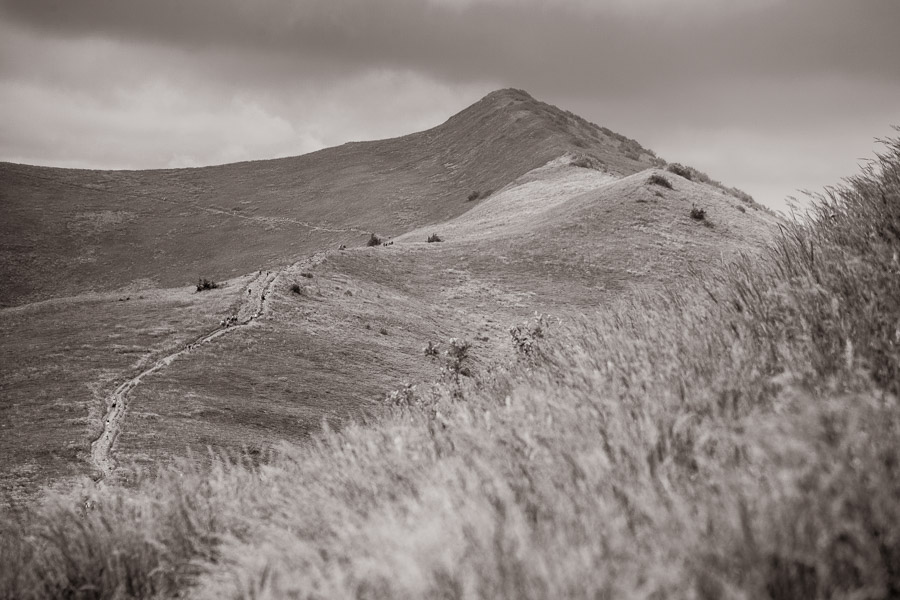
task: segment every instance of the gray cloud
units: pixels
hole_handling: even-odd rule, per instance
[[[3,0],[0,10],[11,20],[51,35],[104,37],[125,42],[142,41],[194,51],[213,49],[233,54],[236,49],[268,56],[284,55],[300,62],[325,61],[330,67],[361,68],[384,67],[420,69],[444,78],[522,78],[565,91],[596,90],[598,75],[613,93],[651,89],[660,81],[759,76],[791,78],[799,74],[851,73],[855,76],[900,77],[900,36],[895,35],[900,7],[894,0],[799,0],[757,3],[757,8],[731,8],[701,3],[687,9],[659,3],[655,10],[628,12],[585,4],[533,0],[473,2],[459,6],[416,0],[308,0],[300,3],[283,0],[156,0],[152,2],[116,0]]]
[[[158,166],[201,163],[298,153],[352,139],[396,135],[436,123],[494,87],[513,85],[638,139],[673,160],[695,160],[717,178],[771,194],[782,175],[751,155],[777,140],[788,166],[796,164],[796,187],[833,183],[844,171],[820,182],[809,160],[790,160],[790,152],[811,151],[802,140],[817,139],[824,163],[835,169],[849,165],[841,150],[886,133],[890,124],[900,122],[900,67],[899,4],[893,0],[757,0],[747,2],[635,0],[592,2],[585,0],[157,0],[153,2],[115,0],[0,0],[0,158],[85,166]]]

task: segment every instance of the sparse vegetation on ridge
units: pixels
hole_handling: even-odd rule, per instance
[[[648,183],[669,189],[672,189],[673,187],[670,181],[663,176],[657,173],[652,173],[648,179]]]
[[[468,378],[426,390],[410,390],[392,412],[373,424],[323,432],[309,447],[285,447],[263,464],[218,460],[208,469],[185,465],[148,477],[132,489],[113,487],[89,499],[62,498],[20,519],[0,519],[0,594],[10,598],[147,596],[170,594],[192,582],[205,597],[511,597],[890,598],[900,596],[900,350],[897,317],[900,312],[900,144],[894,142],[879,167],[820,197],[807,225],[792,224],[760,263],[740,262],[708,277],[702,288],[640,299],[561,328],[542,342],[541,356],[473,382]]]
[[[212,280],[200,277],[196,286],[196,292],[205,291],[220,288],[219,284]]]
[[[678,163],[671,163],[667,165],[666,170],[674,174],[689,180],[693,180],[693,170]]]
[[[718,181],[712,179],[705,173],[693,168],[677,163],[670,163],[666,165],[666,170],[684,178],[689,180],[707,184],[719,189],[724,192],[755,208],[759,209],[760,207],[755,201],[752,196],[737,188],[727,186]]]

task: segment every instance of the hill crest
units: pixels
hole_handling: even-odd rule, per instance
[[[497,90],[430,130],[391,139],[348,144],[300,156],[197,168],[136,171],[75,170],[2,163],[0,173],[0,274],[8,283],[0,292],[0,306],[10,306],[43,299],[124,288],[181,285],[202,276],[220,279],[288,263],[326,247],[363,245],[372,231],[384,238],[456,217],[471,208],[470,196],[484,197],[547,162],[567,154],[577,156],[580,164],[623,176],[645,169],[658,159],[632,141],[537,100],[521,90]]]

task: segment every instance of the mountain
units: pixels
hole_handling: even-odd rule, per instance
[[[0,275],[5,283],[0,292],[0,307],[91,291],[183,285],[200,277],[220,279],[294,260],[326,247],[362,245],[373,231],[384,237],[454,217],[470,209],[469,194],[499,189],[529,171],[567,152],[616,174],[630,174],[647,167],[654,156],[636,143],[532,98],[525,92],[501,89],[430,130],[389,140],[346,144],[297,157],[188,169],[129,171],[91,171],[0,163]]]
[[[0,450],[7,459],[0,475],[0,487],[27,498],[41,488],[85,476],[127,477],[132,465],[148,468],[191,450],[203,456],[207,447],[259,453],[281,440],[302,442],[326,420],[334,426],[378,414],[385,394],[407,383],[424,384],[442,376],[441,361],[422,352],[430,343],[447,350],[452,338],[469,340],[473,371],[483,372],[510,359],[510,327],[540,312],[565,323],[633,298],[682,286],[714,263],[761,249],[777,230],[778,219],[746,198],[684,168],[662,169],[665,163],[634,142],[512,89],[493,93],[432,130],[390,140],[349,144],[300,157],[194,169],[117,172],[78,171],[3,164],[4,264],[4,302],[15,305],[0,310],[3,363]],[[198,275],[215,279],[221,286],[202,292],[189,285]],[[372,231],[391,244],[365,246]]]

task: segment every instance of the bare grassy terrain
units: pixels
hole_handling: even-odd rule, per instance
[[[142,292],[133,296],[108,293],[50,300],[0,311],[0,344],[3,366],[0,370],[0,428],[0,449],[4,458],[0,476],[0,485],[5,493],[17,497],[33,493],[38,485],[56,481],[61,478],[90,472],[90,443],[100,432],[106,397],[124,375],[137,372],[152,360],[191,338],[211,328],[230,311],[241,282],[236,281],[214,292],[199,294],[188,288]]]

